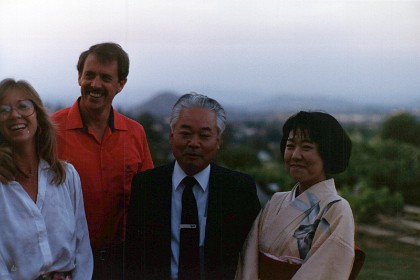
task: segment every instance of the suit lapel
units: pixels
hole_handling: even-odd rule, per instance
[[[151,178],[149,191],[154,192],[153,199],[156,201],[148,202],[154,205],[153,213],[154,219],[154,223],[160,228],[158,231],[161,236],[158,247],[162,257],[161,261],[167,263],[162,267],[168,267],[170,272],[171,246],[171,216],[172,182],[173,164],[162,166],[162,170],[152,176],[155,178]]]
[[[224,209],[222,209],[221,200],[222,191],[223,187],[223,181],[220,175],[220,171],[216,165],[212,164],[211,169],[209,181],[209,192],[207,214],[206,228],[205,239],[205,256],[207,260],[209,255],[218,255],[217,250],[220,250],[221,244],[220,242],[221,240],[220,236],[221,232],[221,224],[222,218],[224,214]]]
[[[166,166],[162,171],[162,176],[159,176],[156,186],[151,187],[154,188],[159,186],[163,187],[159,190],[154,190],[161,192],[157,195],[161,200],[159,204],[160,209],[156,209],[161,213],[161,218],[163,222],[167,225],[170,233],[171,215],[171,210],[172,188],[172,182],[173,164],[171,164]]]

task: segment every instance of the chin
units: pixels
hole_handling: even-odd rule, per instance
[[[197,173],[198,167],[195,165],[190,164],[190,165],[187,166],[187,169],[188,173],[193,174]]]
[[[199,166],[194,164],[187,164],[186,168],[187,169],[183,171],[189,175],[194,175],[199,172],[201,171]]]

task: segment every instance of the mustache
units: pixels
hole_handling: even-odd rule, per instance
[[[86,91],[89,92],[104,94],[107,92],[103,89],[94,88],[89,86],[89,87],[86,88]]]

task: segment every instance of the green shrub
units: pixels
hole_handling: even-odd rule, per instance
[[[271,183],[275,183],[279,185],[282,191],[287,191],[291,190],[295,183],[295,182],[286,171],[283,164],[271,164],[269,165],[265,165],[261,167],[252,167],[247,169],[243,171],[251,175],[259,185],[263,186],[267,185]]]
[[[353,189],[347,186],[340,190],[341,195],[348,200],[351,205],[356,222],[367,223],[378,221],[378,214],[394,216],[402,211],[404,204],[404,200],[402,194],[398,192],[393,193],[386,187],[373,188],[368,186],[364,181],[357,188]]]

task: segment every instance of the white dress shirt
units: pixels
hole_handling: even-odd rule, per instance
[[[47,272],[56,271],[72,271],[73,280],[91,279],[93,268],[93,259],[90,244],[79,175],[71,164],[66,164],[66,181],[60,185],[51,185],[50,180],[52,178],[48,163],[41,159],[38,170],[38,191],[36,204],[18,182],[12,181],[7,184],[0,184],[0,280],[8,279],[31,280]]]
[[[180,184],[186,175],[177,162],[175,162],[174,171],[172,177],[172,192],[171,215],[171,250],[172,254],[171,259],[171,279],[178,279],[179,250],[180,238],[180,229],[182,206],[182,194],[185,187],[184,185]],[[196,199],[198,212],[200,235],[200,249],[201,253],[204,245],[207,210],[208,192],[208,187],[210,172],[210,165],[193,176],[197,180],[198,184],[194,185],[192,190]]]

